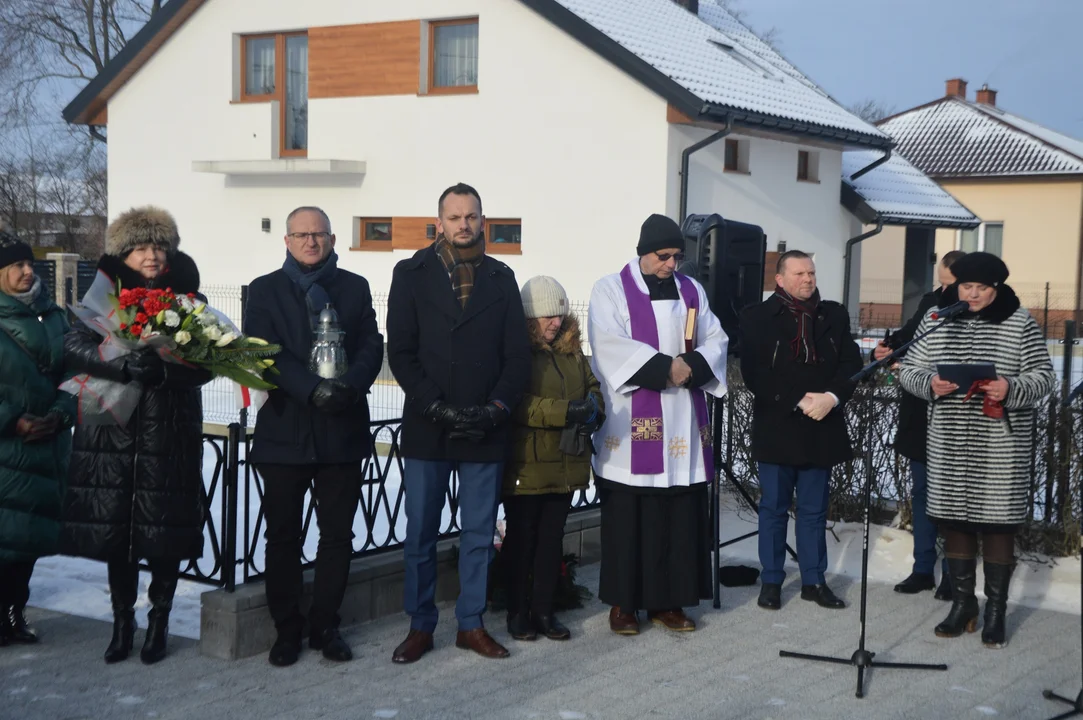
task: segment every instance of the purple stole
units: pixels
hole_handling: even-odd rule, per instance
[[[663,416],[661,392],[640,387],[632,393],[631,446],[631,471],[633,475],[661,474],[665,472],[665,442],[663,430]],[[639,290],[635,282],[630,264],[620,274],[629,312],[632,338],[659,350],[658,326],[649,295]],[[706,478],[710,479],[714,473],[711,430],[709,422],[705,394],[701,388],[690,389],[697,420]],[[697,321],[699,314],[699,295],[693,282],[676,272],[675,279],[687,309],[696,313]],[[695,341],[686,339],[686,352],[694,351]]]

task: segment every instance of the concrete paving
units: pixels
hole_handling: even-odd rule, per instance
[[[949,607],[926,593],[916,597],[895,594],[887,584],[869,587],[868,647],[883,661],[947,663],[948,672],[876,669],[870,672],[864,699],[855,699],[856,668],[778,657],[780,648],[849,657],[857,645],[859,586],[845,578],[828,579],[851,607],[833,612],[799,600],[794,579],[784,589],[784,607],[776,613],[755,606],[757,588],[724,589],[722,610],[714,611],[706,601],[693,614],[701,625],[696,633],[677,634],[650,626],[638,637],[617,637],[607,629],[607,608],[595,600],[582,609],[562,615],[575,636],[568,642],[513,642],[506,636],[501,615],[489,618],[494,636],[513,651],[509,660],[488,660],[455,648],[453,611],[444,606],[435,650],[413,666],[393,666],[390,655],[409,627],[405,617],[375,621],[344,632],[358,657],[349,664],[332,664],[308,649],[294,668],[272,668],[263,656],[232,662],[201,657],[194,641],[172,638],[170,657],[154,667],[143,667],[136,656],[112,667],[100,660],[110,632],[107,623],[36,610],[27,612],[43,639],[39,645],[0,647],[0,719],[47,720],[155,718],[213,720],[326,718],[331,719],[394,718],[398,720],[652,718],[907,718],[1048,718],[1067,708],[1042,699],[1043,687],[1074,697],[1080,688],[1080,617],[1015,606],[1009,607],[1010,646],[998,651],[982,648],[978,634],[952,640],[935,638],[932,629]],[[582,567],[579,578],[596,591],[598,565]]]

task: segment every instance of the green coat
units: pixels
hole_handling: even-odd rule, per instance
[[[71,449],[71,427],[76,410],[75,397],[56,388],[64,379],[64,336],[69,327],[65,314],[52,300],[47,290],[43,290],[31,306],[0,292],[0,450],[0,563],[29,560],[56,552],[60,530],[60,517]],[[26,413],[41,417],[55,411],[62,417],[61,428],[54,438],[28,444],[15,434],[16,421]]]
[[[532,372],[527,391],[512,417],[510,456],[504,468],[503,495],[565,493],[587,488],[591,471],[591,457],[589,453],[580,456],[566,455],[559,448],[561,433],[565,425],[569,401],[585,399],[592,392],[601,408],[603,402],[599,384],[582,352],[579,326],[574,314],[565,318],[560,332],[551,346],[534,338],[532,352]]]

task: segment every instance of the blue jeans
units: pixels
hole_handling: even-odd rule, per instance
[[[762,494],[759,506],[759,530],[758,541],[763,583],[781,584],[785,578],[784,563],[789,510],[796,489],[796,544],[802,585],[824,584],[827,564],[826,535],[826,517],[828,508],[830,469],[769,464],[760,462],[758,466]]]
[[[452,469],[458,469],[458,499],[461,522],[459,555],[460,594],[455,608],[459,629],[465,631],[483,627],[482,617],[487,605],[488,571],[493,552],[493,542],[503,467],[503,463],[473,463],[406,459],[404,471],[405,505],[407,527],[404,545],[405,560],[404,609],[411,618],[411,629],[432,633],[438,623],[438,611],[435,604],[437,552],[436,548],[442,512],[447,497]]]
[[[937,528],[927,515],[928,483],[927,467],[925,463],[911,460],[912,490],[912,516],[914,549],[913,554],[914,560],[913,573],[933,574],[937,556],[936,542],[937,538]],[[947,558],[942,560],[942,574],[947,575]]]

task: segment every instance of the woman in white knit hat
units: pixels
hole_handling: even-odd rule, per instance
[[[507,527],[502,552],[508,577],[508,632],[517,640],[534,640],[539,633],[557,641],[570,638],[570,632],[553,615],[553,602],[560,574],[564,528],[574,491],[588,487],[592,451],[591,434],[602,425],[605,415],[600,386],[584,356],[578,319],[569,312],[567,293],[552,277],[540,276],[529,279],[522,289],[522,298],[532,349],[532,373],[528,389],[512,418],[510,456],[505,468],[503,495]]]

